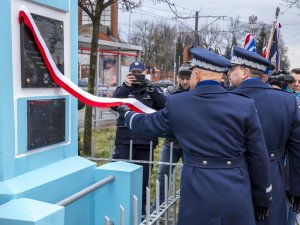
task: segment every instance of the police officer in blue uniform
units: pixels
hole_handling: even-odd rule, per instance
[[[255,225],[255,211],[258,218],[264,218],[271,201],[271,186],[268,156],[261,128],[253,100],[241,95],[227,92],[220,84],[223,73],[227,71],[230,65],[230,61],[205,49],[193,48],[191,52],[193,56],[192,65],[192,73],[190,83],[191,91],[169,96],[165,108],[152,114],[142,114],[131,112],[127,106],[118,107],[120,114],[124,114],[126,125],[134,131],[165,137],[176,137],[183,150],[184,160],[181,177],[181,195],[178,224],[183,225]]]
[[[232,67],[229,72],[232,85],[238,87],[232,92],[244,94],[254,99],[258,114],[262,127],[266,144],[268,150],[273,190],[273,202],[270,211],[269,217],[263,222],[259,222],[256,224],[273,225],[287,225],[286,189],[283,160],[287,153],[290,163],[289,167],[290,173],[289,179],[290,189],[290,193],[294,198],[294,210],[299,212],[300,194],[300,118],[295,96],[279,89],[275,89],[271,86],[263,82],[264,78],[264,71],[270,66],[270,62],[258,54],[251,52],[239,47],[234,47],[232,54]]]
[[[147,106],[156,110],[162,109],[165,105],[165,97],[160,89],[152,85],[151,81],[146,79],[144,74],[145,70],[145,65],[141,62],[133,62],[130,66],[129,73],[126,77],[125,81],[121,86],[117,88],[113,96],[113,97],[118,98],[134,98],[138,100]],[[153,144],[153,150],[158,143],[158,138],[154,136],[142,134],[128,129],[125,125],[124,118],[120,117],[117,120],[117,126],[115,144],[115,151],[113,155],[114,159],[130,159],[130,142],[132,139],[132,159],[137,160],[150,161],[150,142],[154,143]],[[142,208],[143,214],[146,201],[146,187],[148,186],[149,174],[149,169],[151,168],[148,164],[140,163],[143,167],[143,200],[142,198],[143,206]],[[153,151],[152,153],[152,159],[153,157]]]

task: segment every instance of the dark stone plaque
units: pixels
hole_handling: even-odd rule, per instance
[[[27,101],[27,146],[28,150],[30,150],[49,145],[59,143],[65,141],[65,101],[64,97],[59,99],[51,99],[31,100]]]
[[[22,88],[50,88],[57,87],[56,83],[52,79],[48,71],[40,53],[34,40],[34,38],[30,30],[21,22],[20,34],[21,42],[21,72]],[[32,14],[32,16],[55,62],[60,72],[64,73],[64,41],[63,22],[38,15]]]

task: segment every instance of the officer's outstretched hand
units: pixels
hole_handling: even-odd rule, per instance
[[[117,111],[119,115],[119,117],[124,117],[126,112],[128,111],[132,111],[131,110],[127,105],[122,105],[118,107],[117,110]]]
[[[265,207],[254,206],[254,211],[256,220],[259,221],[263,221],[268,217],[269,213],[269,208]]]
[[[288,191],[287,195],[290,202],[292,206],[294,212],[299,213],[300,213],[300,197],[295,196],[291,195],[290,194]]]

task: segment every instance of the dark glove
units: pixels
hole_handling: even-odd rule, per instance
[[[263,221],[268,217],[269,213],[269,208],[265,207],[254,206],[254,211],[255,217],[257,221]]]
[[[143,81],[143,85],[146,87],[146,91],[151,93],[152,92],[154,91],[154,87],[152,82],[150,80],[146,79]]]
[[[131,109],[126,105],[122,105],[118,107],[117,110],[117,111],[119,115],[119,117],[123,117],[124,119],[124,116],[127,111],[131,111]]]
[[[293,212],[300,213],[300,197],[295,196],[291,195],[288,191],[287,193],[287,196],[290,203],[293,209]]]

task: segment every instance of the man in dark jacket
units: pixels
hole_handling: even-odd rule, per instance
[[[265,218],[267,209],[271,203],[271,195],[272,191],[270,175],[269,161],[261,127],[253,100],[241,95],[228,92],[220,86],[220,80],[230,65],[230,61],[205,49],[193,48],[191,52],[194,58],[192,62],[191,91],[169,96],[165,108],[152,114],[142,114],[131,112],[127,106],[122,106],[118,108],[120,115],[124,115],[127,126],[137,132],[144,132],[155,135],[164,136],[175,136],[183,150],[184,162],[181,175],[180,204],[178,225],[255,225],[255,216],[260,219]]]
[[[145,65],[141,62],[135,62],[130,65],[129,73],[126,77],[125,82],[121,86],[117,88],[113,96],[113,97],[118,98],[134,98],[138,100],[147,106],[156,110],[162,109],[165,105],[165,98],[161,90],[157,87],[153,86],[150,80],[145,79]],[[115,151],[113,155],[114,159],[130,159],[130,142],[132,139],[132,160],[138,160],[149,161],[150,157],[150,142],[154,143],[153,144],[153,150],[158,143],[158,138],[154,136],[142,134],[128,129],[125,125],[124,118],[120,117],[117,120],[117,126],[115,144]],[[149,168],[153,167],[149,164],[142,163],[143,169],[143,212],[144,208],[146,199],[146,187],[148,186],[149,174]],[[153,153],[152,156],[153,159]]]
[[[289,179],[290,191],[293,201],[292,203],[295,211],[299,212],[300,200],[300,115],[297,106],[295,96],[279,89],[275,88],[263,82],[264,73],[270,62],[259,55],[239,47],[233,47],[232,64],[232,68],[230,72],[230,79],[233,86],[238,87],[232,92],[243,94],[248,96],[255,100],[255,103],[262,128],[269,156],[269,162],[271,170],[271,175],[273,191],[273,201],[268,218],[263,222],[257,222],[257,224],[272,225],[287,225],[287,219],[286,188],[284,169],[284,158],[287,153],[289,161]]]

